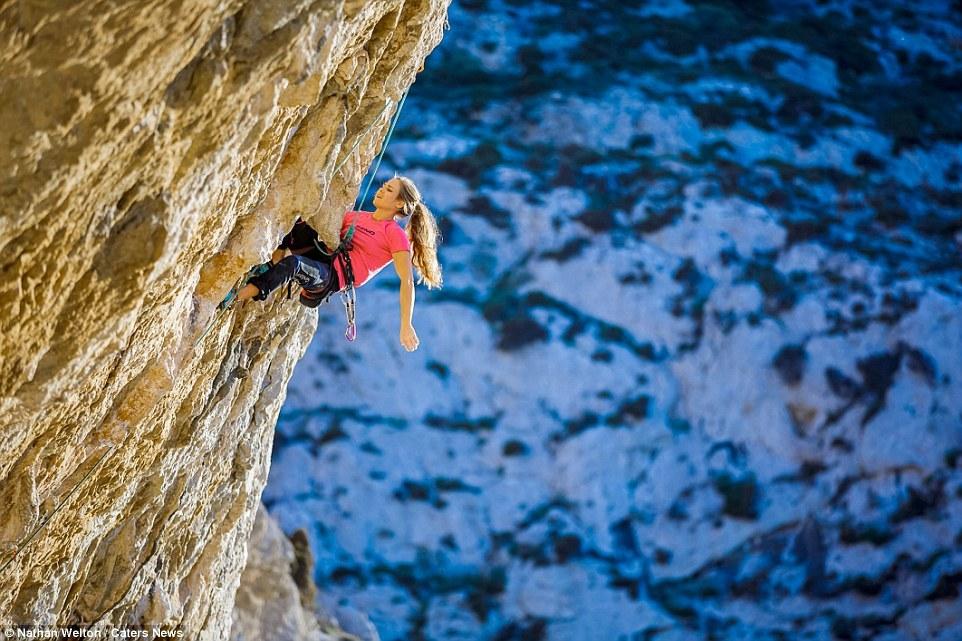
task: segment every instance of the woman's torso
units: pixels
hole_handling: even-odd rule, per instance
[[[342,239],[352,224],[356,225],[351,245],[350,256],[355,288],[365,284],[392,261],[393,252],[408,248],[406,238],[402,229],[394,219],[378,220],[373,217],[372,212],[348,212],[343,219],[340,234]],[[335,265],[341,283],[345,283],[340,263]]]
[[[409,249],[409,245],[403,231],[395,220],[375,220],[370,212],[351,212],[346,213],[342,221],[340,232],[342,239],[353,222],[355,229],[349,252],[355,287],[363,285],[376,275],[390,262],[394,251]],[[318,233],[307,223],[299,219],[281,244],[290,249],[292,253],[323,262],[330,262],[330,258],[317,249],[317,242],[325,250],[329,249],[318,239]],[[341,261],[335,261],[334,268],[339,281],[343,286],[346,282]]]

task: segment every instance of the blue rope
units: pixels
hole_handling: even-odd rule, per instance
[[[368,134],[388,108],[390,103],[386,102],[382,109],[378,114],[358,137],[348,152],[336,166],[332,175],[335,175],[340,172],[344,165],[360,144],[364,137]]]
[[[391,143],[391,137],[394,133],[394,128],[397,127],[397,122],[401,115],[401,110],[404,109],[404,102],[408,97],[408,92],[410,88],[404,90],[404,94],[401,95],[401,101],[398,105],[397,110],[394,114],[394,118],[391,122],[391,128],[387,130],[387,136],[384,140],[384,147],[381,148],[381,152],[377,158],[377,164],[374,165],[374,171],[372,171],[370,176],[367,180],[367,186],[364,190],[364,195],[362,195],[360,204],[355,199],[354,204],[355,211],[362,205],[367,198],[367,194],[371,189],[375,176],[377,176],[377,170],[381,168],[381,161],[384,160],[384,154],[387,150],[388,143]]]
[[[409,89],[406,89],[399,103],[398,108],[393,117],[391,125],[374,168],[368,179],[365,189],[360,199],[360,204],[355,199],[352,211],[357,212],[359,206],[363,205],[375,177],[378,171],[391,138],[395,129],[405,102]],[[341,244],[349,243],[353,237],[356,227],[357,213],[355,213],[349,228],[341,240]],[[316,248],[323,254],[329,256],[333,256],[335,252],[327,252],[315,241]],[[356,148],[362,137],[371,129],[370,125],[367,130],[360,136],[351,151]],[[350,154],[347,155],[334,172],[337,173]],[[387,104],[378,115],[383,114],[387,107]]]
[[[350,265],[349,256],[346,249],[351,241],[355,231],[359,206],[364,203],[378,171],[400,116],[409,89],[406,89],[401,98],[374,168],[369,177],[367,184],[359,202],[355,200],[353,209],[355,213],[349,228],[341,239],[338,248],[332,253],[325,252],[315,239],[315,245],[319,251],[331,257],[339,253],[346,254],[341,257],[344,261],[345,275],[349,281],[341,292],[342,301],[344,305],[347,318],[347,329],[344,336],[350,341],[354,341],[356,337],[355,310],[356,306],[356,299],[354,290],[353,275]]]

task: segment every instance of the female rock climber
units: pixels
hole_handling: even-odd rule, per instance
[[[355,288],[365,284],[392,261],[400,278],[400,343],[408,352],[417,349],[419,340],[413,326],[414,286],[412,263],[429,289],[442,287],[442,273],[437,258],[438,227],[434,216],[421,199],[421,193],[408,177],[396,176],[380,186],[374,197],[375,212],[359,211],[346,213],[342,222],[341,235],[354,223],[355,232],[348,250]],[[299,219],[271,256],[271,267],[265,272],[252,278],[237,294],[238,303],[248,299],[263,300],[277,287],[292,280],[302,287],[300,299],[303,304],[314,308],[330,294],[344,288],[347,284],[342,261],[333,261],[319,250],[316,243],[319,234],[309,225]],[[405,232],[396,221],[409,217]]]

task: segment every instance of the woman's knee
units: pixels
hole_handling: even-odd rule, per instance
[[[279,267],[282,266],[288,269],[295,269],[299,262],[300,257],[292,254],[285,257],[275,264],[275,267]]]
[[[309,259],[303,259],[298,262],[297,268],[294,273],[294,277],[302,287],[313,289],[323,286],[327,272],[326,267],[323,263]]]
[[[295,277],[300,268],[300,263],[301,257],[293,255],[291,255],[284,258],[274,265],[270,270],[279,277],[281,281],[285,281]]]

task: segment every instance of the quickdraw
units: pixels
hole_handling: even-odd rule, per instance
[[[354,285],[354,277],[350,259],[349,251],[345,251],[340,252],[343,272],[348,283],[347,287],[342,289],[340,293],[345,310],[347,326],[345,336],[347,340],[353,342],[356,338],[357,334],[356,327],[356,297]]]
[[[331,259],[331,269],[339,259],[345,280],[339,292],[345,308],[347,327],[345,334],[347,341],[354,341],[357,335],[356,326],[356,295],[354,285],[354,276],[349,252],[352,246],[350,241],[343,239],[337,249],[332,252],[327,251],[324,245],[315,239],[314,243],[317,250]],[[327,291],[323,296],[321,303],[326,302],[334,291]]]

